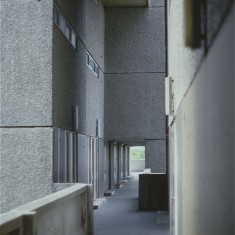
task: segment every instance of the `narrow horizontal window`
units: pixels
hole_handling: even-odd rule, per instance
[[[87,53],[87,64],[89,68],[93,71],[98,78],[99,78],[99,67],[98,65],[92,57]]]
[[[64,35],[71,44],[76,50],[77,47],[77,35],[74,30],[73,30],[71,26],[65,18],[64,16],[58,8],[54,5],[53,14],[53,20],[54,22]]]

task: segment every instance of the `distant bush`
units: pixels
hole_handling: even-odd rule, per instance
[[[131,147],[130,150],[130,156],[131,160],[145,160],[145,147]]]

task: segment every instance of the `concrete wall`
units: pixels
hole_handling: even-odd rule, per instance
[[[1,128],[1,168],[0,172],[1,182],[1,199],[1,203],[0,207],[2,213],[21,205],[47,195],[51,193],[52,175],[52,128],[42,128]]]
[[[44,235],[55,234],[92,235],[93,233],[93,208],[92,187],[84,184],[77,184],[72,187],[34,201],[23,206],[17,208],[4,214],[0,215],[0,229],[2,235],[6,235],[13,234],[17,235],[26,234],[35,234]]]
[[[143,141],[144,143],[144,139],[148,139],[165,138],[165,126],[164,103],[164,74],[149,74],[125,74],[105,75],[105,137],[110,139],[126,141],[130,140]]]
[[[178,159],[175,166],[176,172],[176,215],[175,221],[176,221],[177,234],[184,235],[194,235],[223,234],[234,235],[234,220],[235,216],[234,203],[235,190],[234,181],[234,165],[235,161],[234,156],[234,90],[234,6],[231,8],[228,1],[222,5],[230,6],[230,11],[224,19],[224,6],[221,8],[218,1],[212,1],[208,2],[208,52],[205,56],[202,49],[194,50],[185,47],[182,37],[184,34],[184,27],[179,27],[180,22],[185,22],[182,12],[184,6],[182,1],[171,1],[168,18],[169,42],[169,74],[174,80],[177,111],[175,115],[176,120],[173,125],[175,146],[174,153],[174,157]],[[183,63],[189,59],[191,64]],[[201,64],[198,63],[201,56]]]
[[[104,14],[102,4],[96,4],[96,2],[91,0],[87,1],[70,1],[56,0],[55,3],[62,12],[67,20],[78,35],[77,50],[73,48],[55,24],[53,27],[53,104],[54,125],[69,130],[73,129],[73,109],[75,105],[78,105],[79,111],[79,133],[91,136],[96,136],[96,119],[99,118],[101,122],[101,137],[103,137],[104,87],[104,77],[103,73],[104,63],[104,39]],[[87,52],[89,52],[101,69],[99,80],[87,65]]]
[[[131,170],[132,171],[142,172],[145,168],[145,160],[131,160],[130,164]]]
[[[52,1],[35,2],[28,0],[25,1],[21,0],[11,0],[7,1],[1,1],[1,126],[48,126],[52,124],[52,101],[51,97],[52,87],[52,23]]]
[[[5,212],[15,207],[44,196],[51,193],[52,175],[52,127],[48,127],[52,125],[52,1],[40,1],[20,0],[14,1],[0,1],[1,13],[1,130],[0,128],[1,136],[1,200],[1,213]]]
[[[166,160],[166,140],[146,140],[145,151],[145,168],[151,168],[151,172],[154,173],[166,173],[166,167],[167,169]]]
[[[165,23],[164,7],[153,7],[149,8],[109,8],[105,9],[105,20],[106,24],[105,33],[105,126],[105,138],[113,140],[126,141],[138,141],[143,143],[146,138],[154,139],[157,138],[165,138],[164,95],[165,55]]]
[[[153,8],[109,8],[105,9],[105,21],[106,25],[105,32],[105,73],[115,73],[150,72],[154,73],[159,72],[165,72],[165,16],[164,7],[155,7]]]

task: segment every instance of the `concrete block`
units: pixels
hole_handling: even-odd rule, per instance
[[[160,74],[114,74],[105,76],[105,138],[113,140],[128,141],[128,140],[144,142],[145,139],[165,139],[165,125],[164,90],[164,75]]]
[[[2,128],[1,131],[1,185],[1,213],[2,213],[19,206],[39,198],[46,196],[52,192],[52,160],[53,132],[52,128],[9,128]]]
[[[147,168],[151,168],[151,172],[154,173],[166,173],[167,166],[166,165],[166,140],[146,140],[145,151],[145,167]]]
[[[105,11],[105,21],[106,25],[105,32],[105,72],[108,73],[143,72],[165,72],[165,15],[164,8],[107,8]]]
[[[168,193],[168,176],[165,174],[140,174],[139,177],[139,209],[142,210],[166,211],[168,211],[168,202],[169,198]]]
[[[7,1],[1,1],[1,20],[1,36],[1,122],[1,126],[47,126],[52,124],[52,29],[52,0],[46,1],[18,1],[11,0]]]

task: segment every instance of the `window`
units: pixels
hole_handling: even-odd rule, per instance
[[[87,64],[89,68],[93,71],[98,78],[99,78],[99,67],[97,63],[95,61],[91,56],[91,55],[87,53]]]
[[[54,22],[64,35],[71,44],[76,50],[77,47],[77,42],[76,44],[77,39],[77,35],[70,25],[61,12],[54,4],[53,13],[53,20]]]

